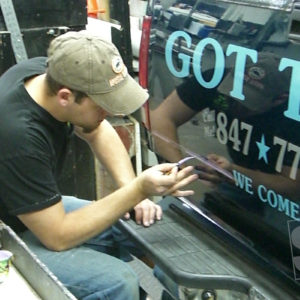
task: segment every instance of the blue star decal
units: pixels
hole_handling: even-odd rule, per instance
[[[261,142],[256,142],[257,146],[259,149],[259,155],[258,159],[260,160],[262,157],[267,165],[268,163],[267,152],[269,151],[270,147],[268,147],[265,143],[265,138],[263,134],[261,137]]]

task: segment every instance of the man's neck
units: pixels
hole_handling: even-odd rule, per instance
[[[57,108],[55,100],[55,96],[51,96],[48,94],[45,77],[46,79],[46,74],[43,74],[32,77],[25,82],[25,88],[33,100],[39,105],[47,111],[56,119],[59,121],[64,121],[63,118],[59,112]]]

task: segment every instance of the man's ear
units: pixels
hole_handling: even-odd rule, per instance
[[[73,103],[74,101],[74,96],[71,90],[67,88],[61,88],[57,93],[58,101],[61,106],[66,107],[68,105]]]

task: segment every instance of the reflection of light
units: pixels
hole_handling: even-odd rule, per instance
[[[195,211],[203,217],[208,220],[215,225],[219,227],[220,225],[215,221],[207,216],[199,207],[195,205],[186,198],[184,197],[176,197],[182,202],[183,206],[184,206],[190,209]]]
[[[186,198],[184,197],[175,197],[181,201],[183,206],[187,208],[196,212],[206,220],[208,221],[223,231],[231,237],[232,237],[236,240],[237,239],[248,247],[249,246],[251,246],[253,252],[257,253],[255,249],[253,248],[254,246],[252,241],[248,239],[244,236],[240,235],[237,231],[233,230],[233,228],[227,229],[225,224],[219,219],[223,224],[219,223],[209,216],[197,206],[195,205]],[[213,217],[216,218],[216,216]]]
[[[290,0],[250,0],[252,1],[246,0],[239,0],[235,2],[240,2],[250,4],[254,6],[265,7],[281,9],[289,8],[289,5],[294,1]]]
[[[214,17],[207,14],[202,13],[198,12],[193,12],[191,15],[192,19],[193,19],[204,24],[208,26],[215,27],[218,21],[218,19]],[[186,9],[175,7],[171,7],[167,10],[175,15],[179,14],[182,15],[189,16],[191,9]]]
[[[186,208],[191,210],[192,209],[188,204],[184,203],[183,202],[183,206]]]

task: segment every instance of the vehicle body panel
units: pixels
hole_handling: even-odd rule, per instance
[[[218,228],[241,241],[245,241],[252,253],[252,260],[259,262],[262,257],[271,267],[269,271],[274,272],[295,289],[300,289],[300,207],[299,194],[300,116],[300,33],[298,6],[296,1],[245,1],[193,1],[149,1],[147,14],[152,17],[149,46],[148,79],[150,120],[163,102],[175,90],[185,97],[185,103],[194,114],[177,129],[178,139],[171,139],[158,124],[151,124],[151,148],[160,156],[161,160],[176,161],[171,149],[178,149],[182,156],[195,156],[194,160],[187,163],[194,165],[199,174],[214,171],[220,179],[217,183],[201,179],[191,185],[196,194],[185,199],[193,206],[196,215],[198,210],[205,213]],[[227,170],[223,164],[210,158],[213,153],[232,166]],[[161,147],[169,147],[169,151],[162,151]],[[193,222],[197,221],[194,215]]]

